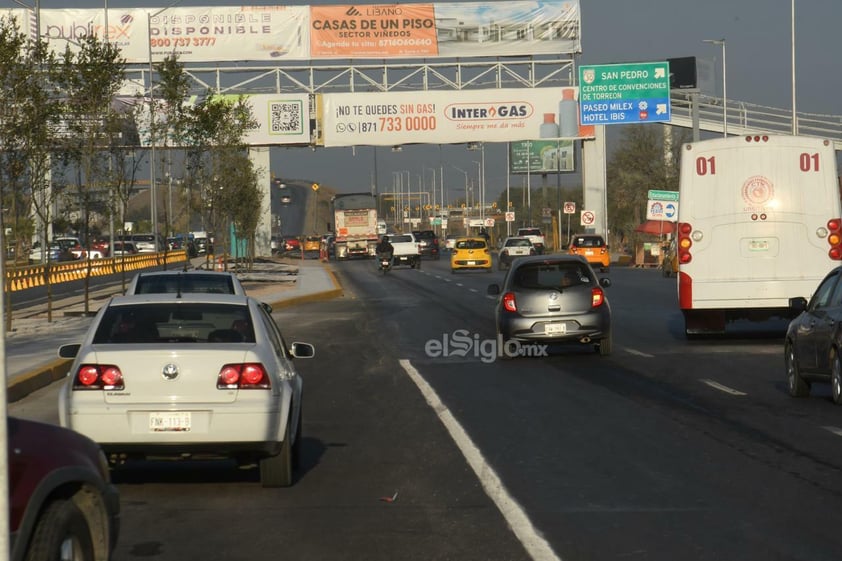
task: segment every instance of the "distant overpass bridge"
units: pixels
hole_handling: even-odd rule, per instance
[[[737,135],[763,133],[780,134],[792,134],[793,130],[791,109],[776,108],[727,99],[727,131],[729,135]],[[722,133],[724,126],[722,98],[706,96],[678,91],[673,91],[671,98],[671,125],[693,129],[694,116],[700,130]],[[797,134],[826,138],[834,142],[834,146],[837,151],[842,150],[842,115],[828,115],[800,112],[796,112]]]

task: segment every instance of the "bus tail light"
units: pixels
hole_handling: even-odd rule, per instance
[[[691,250],[693,243],[690,235],[692,231],[692,226],[688,223],[679,223],[678,228],[678,238],[677,247],[679,264],[686,264],[692,262],[692,257]]]
[[[828,251],[828,256],[833,260],[842,260],[842,219],[838,218],[828,220],[827,225],[828,232],[827,239],[830,248]]]

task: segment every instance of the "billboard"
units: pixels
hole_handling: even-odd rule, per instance
[[[548,141],[544,140],[526,140],[510,143],[509,150],[510,174],[543,174],[575,171],[574,141],[570,140]]]
[[[133,64],[162,60],[167,55],[176,54],[181,62],[264,61],[335,59],[459,58],[550,54],[581,54],[580,0],[515,0],[506,2],[452,2],[413,4],[305,5],[186,7],[174,5],[161,8],[114,8],[104,9],[40,9],[40,32],[58,52],[77,45],[81,36],[92,33],[109,39],[119,46],[127,62]],[[33,10],[21,9],[4,10],[0,17],[15,16],[23,31],[34,37],[37,33]]]
[[[250,108],[256,124],[244,137],[244,143],[250,146],[281,145],[307,145],[311,142],[310,119],[310,94],[255,94],[242,96]],[[145,147],[150,147],[148,98],[122,98],[123,103],[132,104],[142,101],[147,105],[140,131],[140,144]],[[213,98],[221,100],[235,100],[239,95],[220,95]],[[198,102],[198,98],[194,96],[187,101],[188,106]],[[162,121],[163,113],[159,112],[157,116],[159,121]],[[175,141],[169,140],[170,145]]]
[[[570,102],[576,103],[579,88],[524,88],[520,89],[490,89],[449,91],[342,93],[321,95],[321,115],[323,143],[326,147],[369,145],[393,146],[403,144],[425,143],[440,144],[476,141],[505,142],[524,140],[565,138],[569,140],[580,138],[594,138],[594,126],[579,126],[575,106],[570,112]]]

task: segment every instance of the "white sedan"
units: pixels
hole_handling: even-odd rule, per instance
[[[82,342],[60,346],[59,357],[75,359],[60,392],[58,405],[60,424],[88,436],[102,447],[113,466],[134,458],[200,459],[233,458],[242,466],[258,462],[263,487],[291,486],[301,438],[301,412],[302,380],[294,365],[294,358],[314,357],[314,347],[306,343],[286,344],[275,321],[260,301],[241,295],[183,293],[116,296],[99,310]]]

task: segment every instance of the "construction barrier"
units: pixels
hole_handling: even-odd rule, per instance
[[[131,272],[141,269],[186,262],[187,258],[186,250],[158,253],[144,253],[113,258],[82,260],[16,267],[7,267],[5,271],[5,290],[12,292],[45,285],[48,277],[51,284],[74,281],[91,277],[111,275],[124,271]]]

